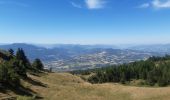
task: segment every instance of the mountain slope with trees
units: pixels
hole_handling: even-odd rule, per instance
[[[165,86],[170,85],[170,56],[168,55],[164,56],[166,57],[151,57],[147,60],[143,61],[139,61],[127,64],[123,64],[119,65],[111,66],[104,68],[91,70],[81,71],[80,72],[78,71],[72,72],[75,73],[86,74],[93,73],[93,75],[88,78],[88,81],[92,83],[102,83],[111,82],[118,83],[122,83],[124,84],[129,83],[135,80],[141,80],[140,84],[143,85],[155,86],[156,85],[161,86]]]
[[[12,49],[10,49],[7,51],[0,51],[0,90],[4,90],[11,89],[18,92],[18,91],[22,92],[21,91],[27,92],[28,91],[24,89],[21,83],[21,80],[25,80],[26,81],[30,80],[30,77],[29,79],[28,74],[32,74],[36,72],[37,73],[43,71],[43,67],[44,68],[42,63],[41,60],[37,59],[35,60],[33,64],[31,64],[29,60],[25,54],[23,49],[19,48],[18,49],[15,55],[14,52]]]
[[[155,88],[151,87],[149,88],[129,86],[125,86],[120,84],[114,83],[96,84],[92,84],[87,82],[83,80],[78,76],[67,73],[50,73],[42,71],[43,69],[43,65],[39,59],[35,59],[34,63],[30,63],[22,48],[17,50],[16,54],[11,50],[0,52],[0,69],[1,73],[0,77],[0,99],[19,100],[40,100],[38,99],[49,100],[95,100],[93,99],[100,100],[148,100],[152,99],[157,100],[169,100],[170,96],[170,87],[164,88]],[[163,58],[161,57],[153,57],[146,61],[142,61],[134,63],[130,63],[129,66],[132,65],[137,66],[137,65],[146,67],[153,65],[157,68],[162,62],[168,63],[170,58],[167,56]],[[106,74],[102,72],[108,70],[107,75],[110,76],[109,73],[116,72],[117,69],[124,70],[125,74],[121,76],[126,76],[127,72],[123,65],[121,65],[116,67],[114,71],[108,69],[113,69],[113,66],[108,68],[92,70],[88,71],[81,71],[84,75],[92,72],[93,76],[91,77],[97,76],[96,72],[101,72],[97,74],[100,76]],[[94,81],[95,80],[89,82],[100,83],[109,82],[108,80],[113,78],[109,76],[107,81],[100,80]],[[146,74],[140,75],[136,74],[134,77],[144,78]],[[134,72],[141,67],[136,67],[136,69],[134,68]],[[152,69],[154,67],[149,67],[148,70]],[[97,79],[102,79],[102,77],[98,77]],[[132,66],[128,68],[133,68]],[[106,76],[103,79],[105,80]],[[123,66],[120,68],[118,67]],[[115,78],[116,81],[116,75]]]
[[[46,73],[40,76],[30,75],[27,76],[29,77],[34,81],[36,81],[32,83],[27,81],[22,82],[22,84],[34,93],[36,93],[37,94],[32,96],[39,96],[39,98],[33,99],[33,97],[31,96],[23,96],[19,94],[17,99],[20,100],[47,100],[169,100],[170,96],[170,87],[165,87],[167,88],[161,87],[157,88],[153,87],[145,88],[147,87],[142,87],[126,86],[119,84],[115,83],[95,84],[91,84],[87,82],[86,82],[79,77],[75,75],[72,75],[68,73]],[[15,94],[11,94],[10,92],[3,92],[8,95],[5,97],[9,97],[8,93],[12,95],[10,96],[15,96]],[[2,99],[2,95],[0,92],[0,99]]]

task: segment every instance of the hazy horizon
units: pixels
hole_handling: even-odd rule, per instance
[[[46,46],[50,45],[48,46],[57,45],[78,45],[87,46],[85,45],[90,46],[103,46],[101,45],[106,46],[116,46],[121,47],[122,45],[122,47],[127,46],[131,47],[129,46],[142,46],[157,45],[170,45],[170,43],[162,43],[148,44],[86,44],[72,43],[33,43],[19,42],[13,42],[11,43],[0,43],[0,45],[4,45],[19,44],[26,44],[30,45],[43,46],[48,45]]]

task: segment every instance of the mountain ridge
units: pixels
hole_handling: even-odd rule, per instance
[[[55,71],[63,71],[82,70],[89,69],[99,67],[103,67],[109,64],[118,64],[127,63],[135,61],[142,60],[149,58],[151,56],[162,56],[166,54],[164,52],[164,54],[157,52],[142,51],[133,49],[126,48],[128,49],[122,49],[112,48],[108,46],[104,46],[102,49],[102,45],[96,46],[95,44],[94,46],[90,45],[91,46],[85,45],[63,45],[61,44],[56,46],[52,48],[46,48],[41,46],[33,45],[35,44],[17,43],[13,43],[15,44],[1,45],[0,44],[0,48],[7,50],[11,48],[15,51],[19,48],[23,48],[26,53],[27,55],[28,53],[28,58],[32,61],[37,58],[40,58],[44,63],[47,69],[48,68],[52,67]]]

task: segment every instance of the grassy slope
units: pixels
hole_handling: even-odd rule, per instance
[[[71,75],[66,73],[51,73],[47,75],[43,75],[42,77],[34,76],[29,76],[33,79],[32,82],[23,82],[22,85],[23,83],[25,87],[29,88],[40,96],[44,98],[42,99],[49,100],[169,100],[170,96],[170,87],[160,88],[137,87],[127,86],[123,86],[119,84],[113,84],[109,83],[105,84],[97,84],[93,85],[83,81],[83,80],[76,76]],[[1,93],[0,94],[0,99],[2,95],[6,95]]]

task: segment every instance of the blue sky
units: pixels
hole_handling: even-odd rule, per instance
[[[81,44],[149,44],[166,43],[170,43],[170,0],[0,0],[0,43],[12,43],[16,42],[35,43],[50,43]]]

